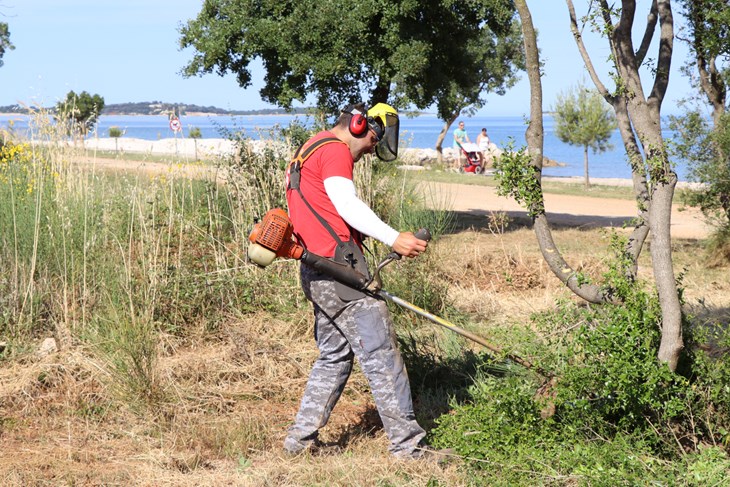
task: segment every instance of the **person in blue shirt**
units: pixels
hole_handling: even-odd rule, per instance
[[[457,156],[455,159],[456,167],[457,171],[462,166],[466,165],[466,157],[465,153],[461,150],[461,144],[467,142],[471,142],[465,129],[465,124],[463,121],[459,121],[457,128],[454,130],[453,137],[454,138],[453,147],[456,150]]]

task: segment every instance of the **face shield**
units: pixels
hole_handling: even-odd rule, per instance
[[[375,153],[380,160],[387,161],[392,161],[397,158],[398,150],[399,126],[399,118],[396,110],[390,106],[384,103],[378,103],[367,112],[368,123],[370,127],[376,134],[379,140],[375,148]]]

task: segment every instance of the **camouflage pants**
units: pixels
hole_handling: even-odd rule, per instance
[[[352,370],[355,356],[358,360],[362,370],[369,382],[374,399],[386,433],[391,443],[390,450],[396,456],[410,456],[426,434],[415,420],[408,377],[401,355],[397,348],[393,327],[385,302],[370,296],[345,303],[336,295],[332,279],[302,263],[301,270],[301,283],[306,296],[314,305],[315,325],[315,337],[320,353],[311,371],[299,411],[284,443],[284,448],[290,452],[297,452],[309,447],[317,438],[318,430],[327,423],[332,410],[342,393]]]

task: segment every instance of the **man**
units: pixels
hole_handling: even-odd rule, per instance
[[[454,131],[453,136],[454,141],[453,143],[453,147],[456,151],[456,158],[455,160],[457,165],[456,168],[457,170],[466,165],[466,156],[462,149],[461,143],[462,144],[466,142],[471,142],[465,129],[465,123],[462,121],[460,121],[457,127]]]
[[[315,337],[320,354],[311,371],[298,414],[284,441],[284,451],[293,454],[315,449],[318,444],[318,430],[325,425],[348,380],[356,356],[368,380],[394,456],[407,459],[424,457],[429,451],[421,445],[426,433],[415,420],[408,376],[396,343],[392,322],[384,300],[346,289],[330,277],[302,263],[301,268],[301,284],[306,296],[314,305]],[[306,159],[290,166],[287,172],[287,201],[295,235],[311,253],[348,263],[363,273],[368,273],[361,247],[363,234],[378,239],[403,256],[415,257],[426,250],[427,242],[416,238],[412,232],[399,232],[382,221],[356,194],[353,178],[353,164],[374,151],[379,158],[392,161],[397,156],[399,127],[397,111],[381,102],[368,111],[362,104],[346,107],[331,130],[318,133],[302,146],[295,157],[308,153]]]

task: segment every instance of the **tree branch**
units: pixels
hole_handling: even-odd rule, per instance
[[[515,5],[520,17],[523,31],[523,40],[525,48],[526,64],[531,92],[530,112],[531,116],[526,135],[532,165],[538,169],[534,177],[541,179],[542,169],[543,145],[544,140],[542,110],[542,89],[540,73],[540,63],[535,31],[530,12],[525,0],[515,0]],[[582,282],[579,277],[579,273],[570,267],[563,258],[554,243],[549,225],[544,210],[533,212],[534,208],[528,208],[529,212],[536,215],[533,219],[534,228],[540,249],[546,262],[553,273],[573,292],[578,296],[592,303],[605,303],[606,297],[602,289],[595,285]],[[540,192],[541,202],[543,196]]]
[[[655,81],[649,98],[651,101],[652,105],[656,105],[656,111],[660,108],[668,86],[673,46],[674,29],[673,26],[673,17],[670,2],[670,0],[658,0],[658,7],[660,27],[660,32],[659,53]]]
[[[637,62],[640,66],[643,62],[651,42],[658,19],[658,13],[657,0],[653,0],[649,15],[647,17],[647,24],[641,44],[636,53]]]
[[[589,54],[588,53],[582,38],[582,35],[578,28],[577,19],[572,0],[566,0],[570,19],[570,27],[580,54],[591,79],[599,92],[608,101],[609,105],[614,103],[614,97],[602,82],[598,76]]]

